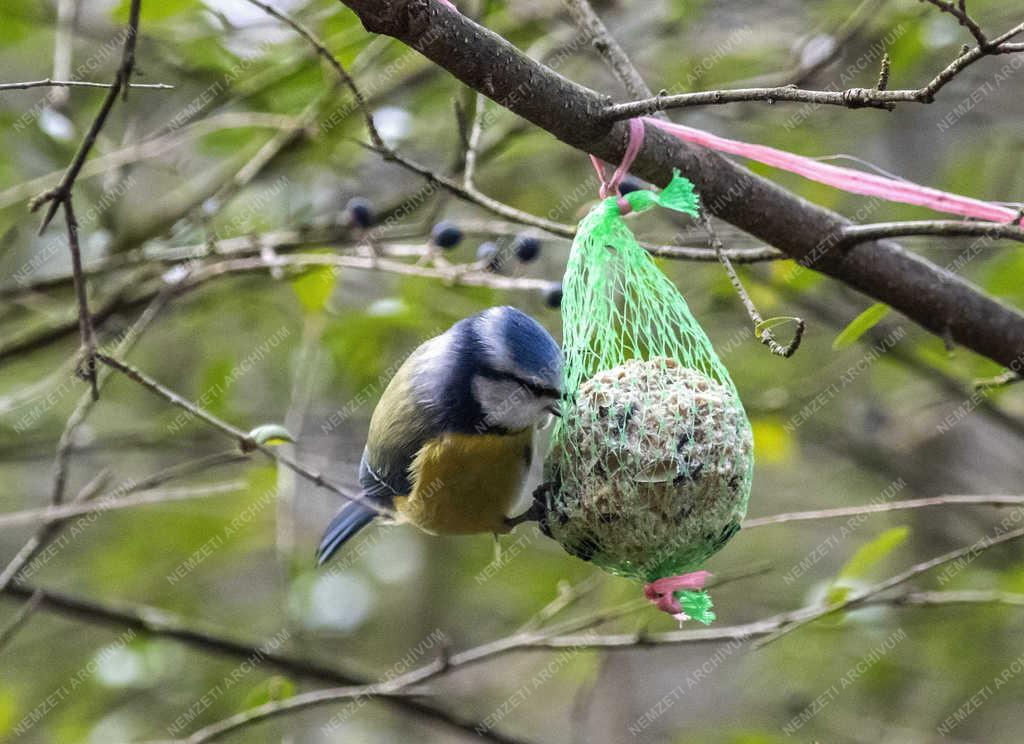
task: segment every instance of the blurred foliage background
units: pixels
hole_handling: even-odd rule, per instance
[[[330,572],[316,570],[312,552],[339,499],[258,457],[197,473],[167,487],[215,490],[204,498],[103,513],[64,538],[52,556],[32,569],[29,583],[108,603],[144,604],[257,645],[286,630],[280,651],[378,678],[419,647],[423,664],[437,655],[439,631],[459,650],[513,633],[557,595],[561,582],[589,582],[565,615],[580,617],[636,599],[640,588],[569,557],[529,525],[504,538],[498,563],[491,537],[432,538],[405,527],[371,527]],[[359,236],[348,227],[345,205],[354,196],[369,198],[382,221],[424,188],[424,180],[362,147],[364,124],[331,71],[304,39],[244,0],[143,2],[135,82],[173,84],[173,90],[137,89],[116,106],[75,189],[86,264],[108,267],[89,283],[103,345],[129,328],[154,292],[180,278],[161,251],[282,230],[340,232],[304,249],[354,255]],[[498,730],[534,742],[1009,742],[1024,727],[1024,674],[993,683],[1024,653],[1020,607],[972,604],[930,607],[870,606],[800,630],[760,650],[720,642],[571,653],[550,679],[499,720]],[[972,397],[974,381],[1002,370],[889,314],[857,341],[835,351],[832,341],[872,300],[785,260],[740,269],[762,314],[804,316],[809,328],[801,351],[784,361],[754,342],[744,311],[717,264],[663,262],[732,371],[755,428],[757,464],[750,516],[944,494],[1015,494],[1023,477],[1024,390],[1011,385]],[[127,357],[139,368],[241,429],[277,421],[297,434],[294,456],[342,485],[352,486],[370,412],[391,371],[421,341],[477,309],[503,303],[521,307],[559,336],[559,314],[545,302],[545,282],[504,290],[347,267],[339,272],[263,270],[215,278],[171,300]],[[59,178],[102,100],[102,90],[0,91],[0,430],[0,510],[11,512],[47,505],[56,441],[86,386],[72,376],[77,314],[60,218],[41,237],[25,203]],[[920,86],[972,39],[953,19],[919,2],[631,0],[595,6],[654,88],[686,91],[792,79],[795,68],[812,68],[806,87],[873,86],[883,45],[892,58],[892,87]],[[39,610],[0,654],[0,736],[6,741],[96,743],[170,739],[273,698],[319,685],[258,663],[238,675],[239,661],[185,644]],[[930,106],[903,105],[894,112],[754,104],[689,110],[677,119],[718,133],[816,156],[849,154],[921,183],[998,201],[1024,194],[1024,71],[998,76],[1004,58],[972,66]],[[719,625],[738,624],[817,602],[991,534],[1006,511],[954,506],[842,520],[799,522],[742,531],[708,567],[722,576],[749,574],[714,590]],[[475,96],[397,41],[371,38],[345,6],[328,0],[276,4],[315,31],[360,81],[386,142],[442,173],[458,169],[461,149],[454,104],[472,108]],[[73,442],[68,495],[110,467],[111,486],[233,446],[232,441],[116,374]],[[69,29],[70,70],[79,80],[110,81],[118,63],[128,2],[5,0],[0,9],[0,77],[4,83],[52,76],[61,23]],[[591,166],[583,155],[491,105],[477,176],[481,190],[520,209],[571,224],[592,203]],[[557,1],[459,3],[460,7],[564,75],[620,98],[623,94]],[[364,742],[471,740],[426,720],[373,701],[330,731],[322,727],[344,704],[317,707],[225,737],[227,741]],[[480,721],[526,687],[559,652],[507,654],[431,682],[427,701]],[[1024,254],[1012,243],[920,238],[904,245],[956,270],[1007,303],[1024,307]],[[388,226],[382,239],[422,248],[437,219],[455,220],[468,236],[446,259],[469,263],[483,240],[506,246],[519,228],[438,190]],[[1023,551],[1015,542],[986,553],[940,586],[934,573],[915,580],[916,589],[1024,591]],[[928,217],[922,210],[864,200],[765,169],[756,169],[818,203],[866,221]],[[506,261],[503,275],[558,282],[570,243],[546,235],[537,262]],[[600,631],[670,631],[673,621],[648,606],[599,626]],[[971,11],[993,33],[1021,21],[1014,3],[972,0]],[[25,524],[0,528],[0,556],[7,562],[36,529]],[[633,224],[646,239],[669,241],[680,227],[655,214]],[[936,729],[987,685],[992,693],[946,737]],[[721,225],[728,247],[757,247],[753,239]],[[22,603],[5,596],[0,611],[5,623]]]

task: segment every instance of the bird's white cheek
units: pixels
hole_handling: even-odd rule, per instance
[[[513,430],[520,430],[532,426],[538,419],[542,410],[536,398],[515,382],[475,377],[472,383],[474,396],[480,405],[488,425]]]

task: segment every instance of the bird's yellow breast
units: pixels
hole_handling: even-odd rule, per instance
[[[527,430],[521,433],[506,435],[484,434],[447,434],[429,442],[421,448],[411,467],[411,481],[414,485],[411,495],[395,497],[395,507],[402,517],[428,532],[454,534],[508,531],[504,521],[508,511],[519,498],[529,469],[533,432]]]

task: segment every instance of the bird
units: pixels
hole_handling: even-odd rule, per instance
[[[408,522],[430,534],[506,533],[515,522],[508,513],[528,495],[529,474],[543,436],[535,436],[559,411],[563,393],[563,354],[557,342],[538,321],[511,306],[491,307],[457,322],[445,332],[422,343],[403,362],[386,387],[372,415],[367,440],[359,465],[360,499],[347,502],[329,524],[316,553],[321,566],[347,541],[382,512],[400,522]]]

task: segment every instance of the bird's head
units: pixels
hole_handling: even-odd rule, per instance
[[[470,378],[471,393],[482,411],[484,427],[515,431],[538,425],[553,415],[559,415],[559,403],[563,390],[563,357],[557,342],[537,321],[515,308],[503,306],[491,308],[468,319],[465,331],[473,336],[476,366]]]

